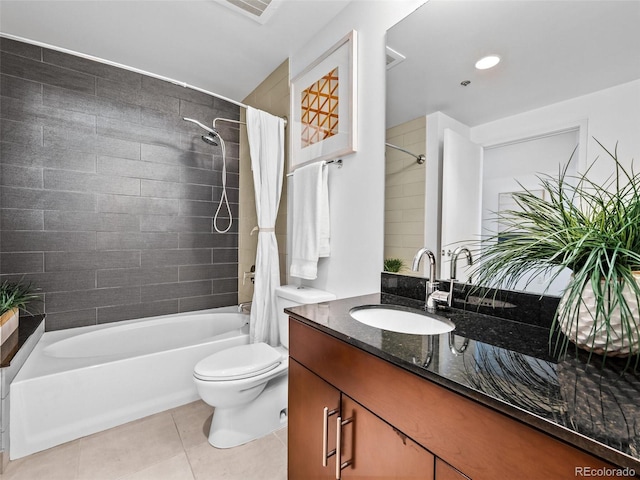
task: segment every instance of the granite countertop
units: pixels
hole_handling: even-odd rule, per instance
[[[18,327],[0,347],[0,368],[4,368],[10,366],[13,359],[17,353],[42,322],[44,319],[44,315],[21,315],[19,319],[19,323]]]
[[[425,305],[423,301],[382,293],[378,293],[313,305],[305,305],[284,309],[293,317],[332,336],[467,397],[534,427],[616,465],[640,470],[640,374],[623,361],[608,358],[605,367],[600,366],[601,356],[587,362],[588,355],[571,353],[560,361],[550,353],[549,342],[550,328],[458,309],[450,309],[436,313],[452,321],[457,326],[452,333],[429,336],[396,333],[364,325],[351,317],[348,312],[353,307],[372,304],[395,304],[420,309]]]

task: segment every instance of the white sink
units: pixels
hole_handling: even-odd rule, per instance
[[[420,335],[437,335],[449,332],[454,330],[455,326],[451,321],[433,316],[429,315],[428,313],[406,307],[390,305],[366,305],[352,308],[349,312],[352,318],[364,324],[377,328],[400,333],[404,333]]]

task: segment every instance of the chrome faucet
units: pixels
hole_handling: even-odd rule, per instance
[[[470,266],[473,264],[473,258],[470,250],[466,247],[461,246],[455,249],[451,256],[450,267],[450,288],[447,305],[452,306],[453,301],[454,283],[456,279],[457,273],[457,265],[458,259],[460,254],[464,252],[467,259],[467,265]],[[471,283],[471,278],[469,276],[468,283]]]
[[[425,298],[426,300],[426,308],[429,310],[434,310],[436,306],[436,298],[434,298],[434,293],[437,292],[438,283],[435,279],[436,275],[436,258],[432,251],[423,246],[416,254],[413,259],[412,268],[413,271],[418,271],[421,258],[425,255],[429,258],[430,268],[429,280],[426,284]]]

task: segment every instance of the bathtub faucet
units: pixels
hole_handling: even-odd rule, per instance
[[[249,312],[250,312],[252,302],[243,302],[238,305],[238,312],[243,312],[243,309],[244,311],[246,307]]]

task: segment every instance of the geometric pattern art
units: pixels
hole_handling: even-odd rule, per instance
[[[338,85],[339,81],[338,66],[330,72],[301,92],[301,148],[306,147],[338,134],[338,123],[339,119],[338,110]]]

